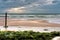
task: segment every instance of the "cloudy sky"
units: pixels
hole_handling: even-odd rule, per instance
[[[4,12],[13,13],[60,13],[60,0],[0,0],[0,13],[6,13]]]

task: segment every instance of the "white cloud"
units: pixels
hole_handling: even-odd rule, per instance
[[[25,7],[19,7],[17,8],[13,8],[6,10],[5,11],[9,13],[24,13],[25,9],[24,11]]]
[[[52,3],[56,1],[54,0],[38,0],[37,2],[31,3],[30,5],[26,5],[30,8],[31,7],[35,8],[33,7],[38,7],[39,6],[40,7],[46,5],[53,5],[55,3]]]
[[[52,2],[55,0],[47,0],[46,2],[49,6],[49,4],[54,4]]]

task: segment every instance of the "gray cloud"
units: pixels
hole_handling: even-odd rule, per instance
[[[0,12],[4,11],[11,8],[12,8],[25,7],[24,10],[31,12],[37,11],[35,12],[38,12],[42,10],[39,9],[45,9],[43,10],[42,11],[49,9],[58,9],[60,8],[60,0],[0,0]],[[55,11],[56,11],[57,10],[55,10]]]
[[[6,10],[7,9],[19,7],[28,5],[33,3],[37,1],[38,0],[0,0],[0,12]]]

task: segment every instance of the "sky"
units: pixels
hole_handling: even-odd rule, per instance
[[[4,12],[13,13],[60,13],[60,0],[0,0],[0,13],[6,13]]]

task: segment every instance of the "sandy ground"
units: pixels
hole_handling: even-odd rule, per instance
[[[60,32],[60,27],[33,27],[21,26],[8,26],[7,31],[32,31],[30,30],[37,32],[51,32],[56,31]],[[6,29],[2,26],[0,26],[0,31],[6,31]]]
[[[8,19],[8,26],[24,26],[37,27],[60,27],[60,24],[52,23],[47,22],[49,21],[43,20],[14,20]],[[4,20],[1,20],[0,18],[0,26],[4,26]]]

